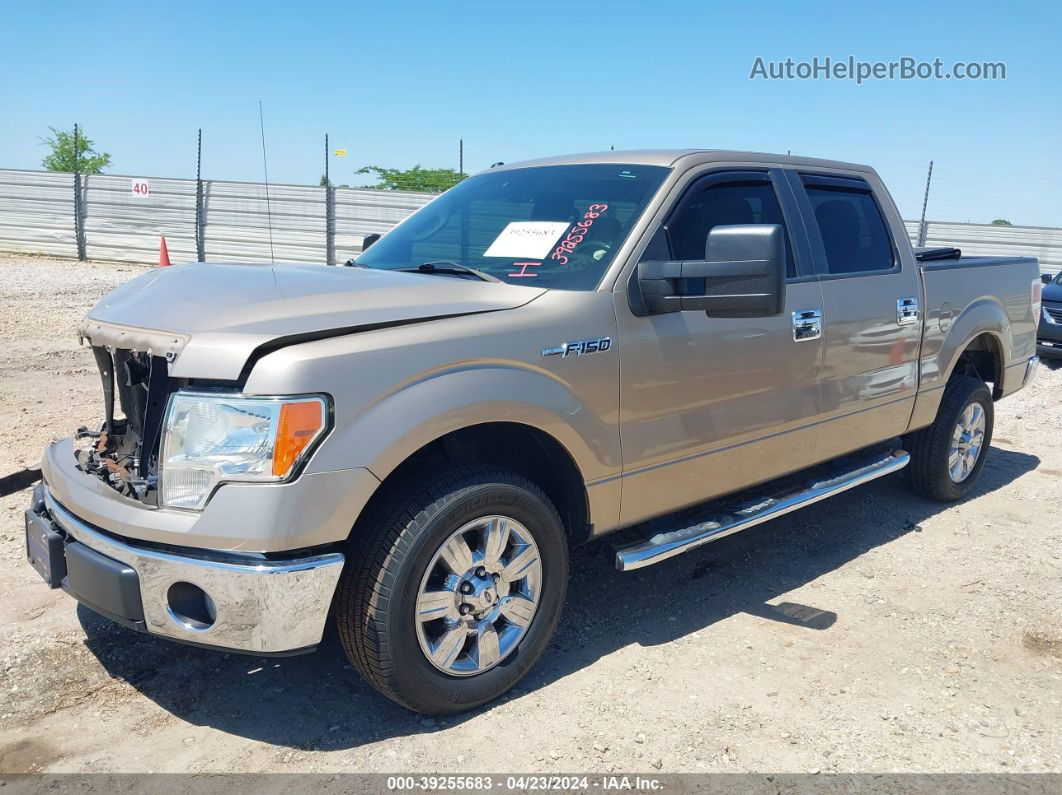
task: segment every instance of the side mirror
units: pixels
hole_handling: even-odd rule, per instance
[[[637,268],[637,282],[644,311],[637,314],[662,313],[680,311],[703,311],[713,317],[767,317],[781,314],[784,306],[785,280],[785,249],[783,228],[776,224],[716,226],[706,238],[705,260],[669,261],[642,261]],[[691,280],[703,280],[703,288],[698,284]]]
[[[1050,284],[1054,278],[1052,274],[1042,273],[1040,276],[1041,283],[1045,285]]]
[[[362,251],[364,252],[366,250],[373,244],[378,241],[382,236],[378,233],[373,233],[366,235],[363,239]]]

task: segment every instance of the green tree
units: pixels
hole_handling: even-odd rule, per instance
[[[40,139],[40,143],[50,148],[50,153],[43,158],[42,164],[48,171],[65,172],[75,171],[74,144],[74,131],[63,131],[50,127],[52,137]],[[77,144],[77,171],[86,174],[98,174],[111,164],[111,154],[95,151],[93,141],[89,139],[79,130]]]
[[[993,225],[1010,226],[1012,225],[1010,221],[1005,219],[996,219],[991,222]]]
[[[361,187],[376,189],[419,192],[441,192],[451,188],[468,176],[451,169],[425,169],[418,165],[406,170],[385,168],[377,166],[367,166],[357,170],[356,174],[374,174],[379,184]]]

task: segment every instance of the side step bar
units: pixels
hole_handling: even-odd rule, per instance
[[[728,513],[717,514],[687,527],[657,534],[647,540],[618,548],[616,552],[616,567],[621,571],[633,571],[665,560],[723,537],[789,513],[870,481],[905,468],[910,460],[909,454],[902,450],[894,450],[883,458],[879,453],[875,458],[856,462],[856,467],[808,485],[799,491],[782,496],[763,498]]]

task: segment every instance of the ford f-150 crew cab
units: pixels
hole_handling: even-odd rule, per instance
[[[79,325],[103,379],[102,423],[50,444],[26,520],[28,558],[48,583],[126,627],[178,641],[249,653],[282,654],[315,649],[331,614],[353,666],[380,692],[415,711],[446,714],[482,704],[513,686],[544,653],[565,600],[569,547],[626,527],[632,541],[616,550],[617,568],[635,570],[905,467],[915,490],[932,499],[954,501],[970,491],[989,453],[994,402],[1022,388],[1035,375],[1041,281],[1034,258],[963,258],[958,250],[913,250],[896,207],[871,167],[824,160],[735,152],[689,150],[612,152],[501,165],[459,183],[398,225],[346,266],[195,263],[147,272],[100,299]]]

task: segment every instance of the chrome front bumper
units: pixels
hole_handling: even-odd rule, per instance
[[[228,555],[225,560],[213,560],[181,554],[136,546],[116,539],[90,526],[61,505],[42,483],[44,506],[52,522],[66,537],[133,569],[138,577],[146,632],[195,644],[259,654],[282,653],[310,649],[319,643],[344,560],[343,554],[333,553],[279,561],[248,555]],[[207,606],[207,610],[187,610],[187,594],[206,594],[199,607]]]

